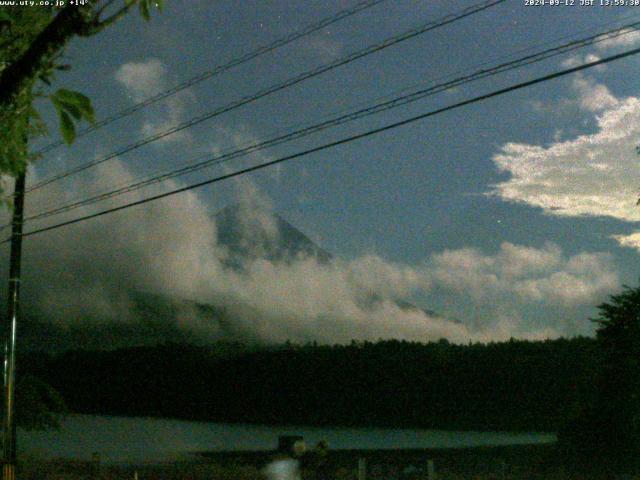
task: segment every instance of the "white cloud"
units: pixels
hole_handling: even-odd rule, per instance
[[[365,255],[349,263],[346,267],[348,278],[363,291],[375,292],[385,298],[407,298],[418,290],[425,291],[429,290],[431,282],[427,273],[424,269],[388,262],[375,255]]]
[[[618,277],[609,255],[601,253],[583,253],[569,257],[563,255],[559,247],[553,244],[548,244],[541,249],[515,245],[505,241],[495,255],[486,255],[473,248],[445,251],[432,257],[430,265],[430,275],[433,283],[461,293],[466,293],[476,301],[483,302],[489,301],[499,305],[517,297],[518,302],[571,307],[592,303],[594,298],[599,298],[615,289],[618,285]]]
[[[571,56],[561,62],[561,66],[565,68],[572,68],[580,65],[583,63],[581,58],[578,56]]]
[[[49,316],[71,325],[88,316],[124,322],[136,321],[129,311],[132,303],[127,294],[132,289],[223,306],[234,322],[224,330],[219,323],[207,325],[189,308],[180,314],[179,325],[186,331],[210,338],[233,334],[270,342],[317,340],[321,342],[348,342],[353,339],[401,338],[426,341],[446,337],[463,343],[474,336],[464,325],[429,315],[420,310],[403,308],[394,302],[428,286],[423,273],[408,266],[390,263],[378,257],[366,256],[349,262],[337,260],[323,264],[312,258],[302,258],[292,263],[253,259],[240,271],[223,266],[228,252],[216,242],[216,221],[209,213],[211,207],[192,191],[177,196],[29,238],[25,246],[24,266],[27,303],[38,307]],[[248,220],[270,231],[274,221],[267,198],[253,185],[246,181],[237,185]],[[88,184],[98,189],[131,181],[134,175],[115,160],[108,166],[98,166]],[[51,206],[65,198],[69,188],[54,184],[30,198],[28,214]],[[141,192],[131,192],[125,200],[132,201],[142,197]],[[159,191],[178,187],[174,182],[155,188]],[[125,198],[105,203],[102,207],[122,202]]]
[[[611,238],[615,239],[622,247],[630,248],[634,248],[640,252],[640,232],[636,232],[626,235],[620,234],[616,235],[612,235]]]
[[[600,50],[607,50],[616,48],[621,47],[631,47],[635,46],[640,43],[640,31],[632,29],[627,29],[616,36],[612,36],[596,44],[596,48]]]
[[[583,56],[579,55],[570,56],[561,63],[561,66],[565,68],[571,68],[579,66],[583,64],[588,63],[594,62],[600,60],[600,56],[590,53]],[[596,71],[602,71],[606,70],[606,65],[603,64],[593,67]]]
[[[247,318],[243,328],[267,341],[282,341],[286,339],[305,340],[315,339],[322,342],[347,342],[353,339],[401,338],[424,341],[446,337],[462,343],[475,336],[464,326],[438,317],[430,316],[417,309],[403,309],[388,296],[401,297],[423,286],[419,280],[425,276],[408,267],[390,264],[378,258],[365,258],[351,262],[335,261],[321,265],[313,259],[300,260],[291,264],[275,263],[264,260],[253,261],[246,272],[237,275],[233,281],[226,283],[228,298],[232,298],[240,318]],[[372,295],[379,295],[382,300],[372,303],[366,301]],[[258,320],[246,312],[260,312]]]
[[[144,62],[131,62],[123,64],[115,73],[115,77],[118,82],[124,86],[127,92],[135,102],[139,102],[159,93],[166,88],[166,69],[160,60],[155,58],[152,58]]]
[[[591,112],[598,112],[618,106],[619,101],[610,91],[605,85],[597,83],[593,80],[585,77],[581,75],[577,75],[573,81],[573,86],[578,95],[579,106],[584,110]]]
[[[507,201],[518,202],[541,208],[548,214],[563,216],[606,216],[625,221],[640,221],[640,209],[636,205],[638,187],[637,180],[640,176],[640,163],[634,147],[640,137],[640,99],[633,97],[611,102],[606,94],[592,97],[593,105],[610,104],[596,117],[597,129],[595,133],[582,135],[569,140],[556,142],[547,147],[518,143],[506,143],[493,158],[499,170],[510,175],[508,179],[494,186],[491,193]]]
[[[131,62],[121,65],[115,74],[115,78],[125,89],[130,98],[136,103],[147,99],[167,89],[169,85],[167,69],[159,59],[152,58],[142,62]],[[148,114],[141,128],[141,133],[145,138],[165,131],[172,127],[181,123],[184,119],[187,106],[194,102],[194,97],[187,89],[170,96],[166,99],[161,101],[160,111]],[[185,129],[162,138],[158,141],[159,145],[169,142],[190,141],[192,137]]]
[[[557,115],[561,113],[565,113],[575,115],[577,109],[591,113],[598,113],[611,108],[615,107],[620,104],[621,100],[614,96],[606,85],[597,82],[591,78],[578,73],[574,75],[571,85],[574,94],[569,98],[557,98],[552,101],[545,102],[538,100],[533,100],[530,103],[534,110],[538,112]],[[563,62],[563,66],[568,68],[582,64],[587,61],[592,61],[598,57],[587,55],[584,62],[576,57],[569,58]]]
[[[597,55],[590,53],[585,56],[585,63],[589,63],[599,61],[601,58]]]

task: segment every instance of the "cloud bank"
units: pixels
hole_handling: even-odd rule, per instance
[[[640,222],[640,209],[637,204],[640,173],[640,164],[636,148],[640,137],[640,97],[616,98],[607,87],[591,78],[580,75],[574,78],[572,86],[576,96],[576,102],[583,111],[596,114],[596,132],[578,136],[572,139],[555,142],[547,146],[518,143],[506,143],[492,159],[499,170],[509,175],[508,179],[493,186],[490,193],[506,201],[520,203],[541,208],[546,214],[569,217],[593,216],[613,218],[628,223]],[[599,49],[604,50],[621,46],[635,45],[640,37],[637,31],[628,35],[611,39],[599,44]],[[640,250],[640,232],[629,234],[615,234],[610,237],[618,242],[620,246]]]
[[[618,276],[612,265],[612,258],[606,253],[583,253],[568,257],[564,255],[558,246],[550,243],[539,249],[523,246],[518,246],[505,241],[495,255],[485,255],[476,249],[470,248],[446,251],[432,257],[429,270],[432,281],[461,294],[465,293],[477,301],[489,300],[498,304],[500,298],[515,298],[517,303],[538,303],[568,307],[572,307],[587,304],[618,287]]]
[[[595,91],[589,105],[605,109],[597,118],[597,133],[582,135],[570,140],[556,142],[548,146],[542,146],[519,143],[506,143],[492,159],[500,171],[509,174],[509,178],[493,187],[492,193],[507,201],[522,203],[542,208],[546,213],[561,216],[605,216],[629,222],[640,221],[640,210],[636,205],[640,167],[635,147],[640,131],[640,99],[632,97],[613,103]]]
[[[217,228],[209,200],[193,191],[26,239],[24,254],[24,284],[25,304],[31,305],[56,324],[65,326],[96,321],[135,325],[132,292],[144,292],[216,306],[224,312],[224,322],[213,321],[189,306],[177,313],[177,327],[203,339],[248,338],[262,343],[314,341],[327,343],[396,338],[426,342],[443,338],[456,342],[502,340],[510,337],[545,338],[568,333],[555,318],[530,320],[528,309],[554,307],[568,318],[579,319],[585,306],[597,304],[616,288],[619,281],[608,254],[584,253],[568,257],[553,243],[539,248],[503,243],[498,252],[488,253],[472,248],[442,251],[413,266],[388,261],[376,255],[365,255],[351,260],[335,259],[323,263],[312,257],[300,257],[291,262],[264,259],[258,251],[240,269],[228,267],[229,251],[217,241]],[[267,235],[278,236],[270,206],[256,186],[246,181],[238,183],[238,200],[248,225],[261,225]],[[446,311],[433,314],[412,306],[416,299],[436,294],[444,290],[459,304],[486,312],[478,322],[452,321]],[[121,163],[115,162],[101,166],[94,171],[93,186],[100,188],[131,181],[133,176]],[[54,185],[31,198],[27,208],[33,212],[57,203],[67,195],[67,190]],[[134,192],[114,203],[141,198],[141,192]],[[155,191],[177,187],[177,183],[169,182]]]

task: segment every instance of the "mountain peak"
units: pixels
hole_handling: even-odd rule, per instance
[[[331,260],[331,254],[317,245],[307,236],[278,214],[265,208],[242,204],[234,204],[219,211],[214,217],[217,225],[217,242],[227,248],[230,255],[229,263],[233,266],[239,266],[248,259],[262,258],[276,262],[282,261],[289,262],[302,258],[314,258],[321,263],[325,263]]]

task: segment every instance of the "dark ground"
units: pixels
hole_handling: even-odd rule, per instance
[[[326,458],[325,475],[319,475],[317,470],[310,466],[302,471],[302,480],[357,480],[358,458],[366,458],[368,480],[428,480],[428,461],[433,460],[437,480],[640,480],[640,476],[617,476],[606,471],[573,473],[562,464],[554,444],[453,449],[403,450],[330,450]],[[55,480],[79,480],[90,479],[113,480],[127,479],[150,480],[267,480],[262,471],[263,467],[278,455],[272,451],[250,452],[201,452],[190,462],[119,466],[98,465],[90,462],[59,461],[42,463],[26,462],[19,466],[18,477],[22,480],[50,479]]]

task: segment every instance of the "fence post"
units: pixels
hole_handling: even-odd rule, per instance
[[[435,475],[434,461],[430,459],[429,459],[427,463],[428,480],[435,480],[436,476]]]
[[[366,480],[366,459],[362,457],[361,456],[358,460],[358,480]]]
[[[92,455],[91,467],[92,473],[93,478],[98,479],[100,476],[101,464],[101,460],[100,453],[98,452],[93,452]]]
[[[501,474],[501,478],[502,480],[506,479],[507,464],[506,460],[501,458],[499,461],[500,470]]]

